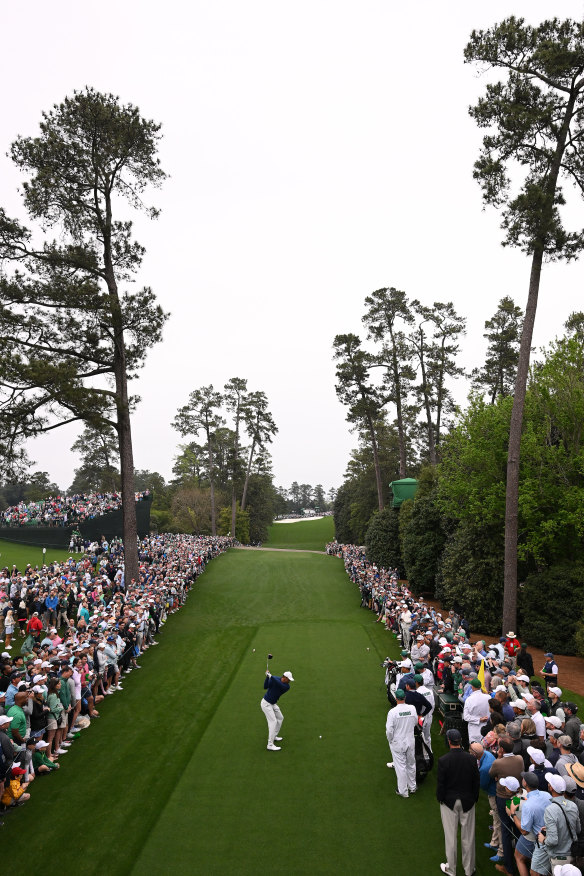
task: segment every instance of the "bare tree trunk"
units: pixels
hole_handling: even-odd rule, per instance
[[[213,456],[211,435],[207,431],[208,451],[209,481],[210,487],[211,520],[211,524],[212,536],[216,536],[216,516],[215,497],[213,473]]]
[[[421,332],[420,345],[420,360],[422,379],[422,390],[427,421],[428,442],[429,460],[432,465],[437,465],[437,460],[434,437],[434,429],[432,421],[431,411],[428,391],[423,349],[423,335]]]
[[[397,355],[395,338],[390,328],[390,336],[392,343],[392,362],[395,393],[396,415],[398,430],[398,437],[400,464],[400,478],[405,478],[407,470],[406,457],[406,446],[403,419],[401,392],[401,383]]]
[[[383,489],[379,460],[378,449],[373,422],[371,416],[367,413],[367,420],[369,428],[373,453],[376,482],[378,497],[378,510],[380,511],[384,510]]]
[[[576,100],[577,92],[573,90],[568,101],[546,184],[546,201],[540,223],[540,234],[535,243],[530,278],[528,298],[522,332],[510,429],[507,470],[505,528],[503,632],[517,629],[517,560],[520,447],[524,406],[532,341],[545,245],[552,218],[558,178]]]
[[[511,630],[515,631],[517,627],[517,565],[519,476],[521,435],[532,340],[538,297],[543,257],[543,247],[533,254],[528,298],[522,332],[511,419],[509,439],[507,470],[505,524],[504,589],[503,606],[503,633]]]
[[[247,492],[254,452],[256,443],[255,439],[253,439],[248,460],[248,462],[241,503],[241,510],[244,511],[246,506]]]
[[[130,586],[131,581],[140,581],[137,536],[136,506],[134,483],[134,467],[126,367],[126,356],[123,321],[116,280],[112,261],[109,235],[104,235],[106,241],[104,249],[107,283],[114,335],[114,351],[113,362],[114,366],[116,415],[120,462],[124,559],[124,582],[126,587]]]

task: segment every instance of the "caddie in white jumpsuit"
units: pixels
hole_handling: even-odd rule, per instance
[[[481,692],[481,681],[477,678],[473,678],[470,683],[474,690],[468,697],[464,703],[463,718],[468,724],[468,735],[470,743],[475,742],[483,743],[482,737],[480,731],[482,726],[488,719],[490,714],[489,705],[490,698],[488,694]]]
[[[397,781],[397,794],[406,798],[417,790],[416,780],[414,728],[418,720],[415,707],[404,702],[406,692],[399,688],[395,693],[397,705],[389,711],[386,724],[386,734],[393,758],[393,765],[395,769]]]

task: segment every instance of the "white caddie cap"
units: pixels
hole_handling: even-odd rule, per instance
[[[287,671],[283,673],[283,677],[285,677],[291,681],[294,681],[294,679],[291,671]]]

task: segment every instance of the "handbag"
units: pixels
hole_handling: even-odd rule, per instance
[[[579,839],[575,837],[570,826],[570,824],[564,809],[560,804],[555,801],[551,801],[556,805],[558,805],[564,816],[570,837],[572,841],[570,851],[570,858],[576,857],[580,857],[584,855],[584,839]],[[551,859],[552,867],[558,864],[569,863],[570,860],[564,857],[556,858]]]

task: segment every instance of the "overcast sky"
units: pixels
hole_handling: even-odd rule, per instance
[[[5,153],[16,135],[35,135],[42,111],[84,85],[114,93],[163,125],[162,164],[171,177],[150,199],[163,210],[158,222],[137,221],[137,237],[148,248],[139,283],[151,286],[170,315],[162,343],[151,351],[135,390],[143,399],[133,419],[135,464],[169,477],[180,436],[169,425],[192,389],[211,383],[218,389],[232,376],[247,377],[250,389],[266,391],[279,432],[272,449],[276,484],[288,486],[293,481],[338,487],[354,442],[335,394],[331,344],[335,333],[360,332],[364,297],[381,286],[395,286],[426,303],[452,300],[458,312],[469,317],[463,364],[469,369],[481,363],[484,353],[483,327],[504,294],[525,306],[530,264],[520,252],[502,249],[498,213],[484,210],[471,172],[481,139],[466,109],[483,92],[485,79],[463,63],[463,49],[473,28],[486,28],[510,14],[524,15],[533,25],[548,16],[580,18],[584,13],[582,0],[492,0],[485,2],[298,0],[210,0],[203,2],[104,0],[98,4],[36,1],[3,5],[1,71],[4,86],[0,127],[1,202],[12,215],[20,210],[16,188],[20,179]],[[544,267],[534,344],[540,348],[560,332],[567,314],[582,307],[583,264]],[[30,455],[63,489],[70,485],[78,461],[69,449],[78,431],[68,426],[30,444]]]

